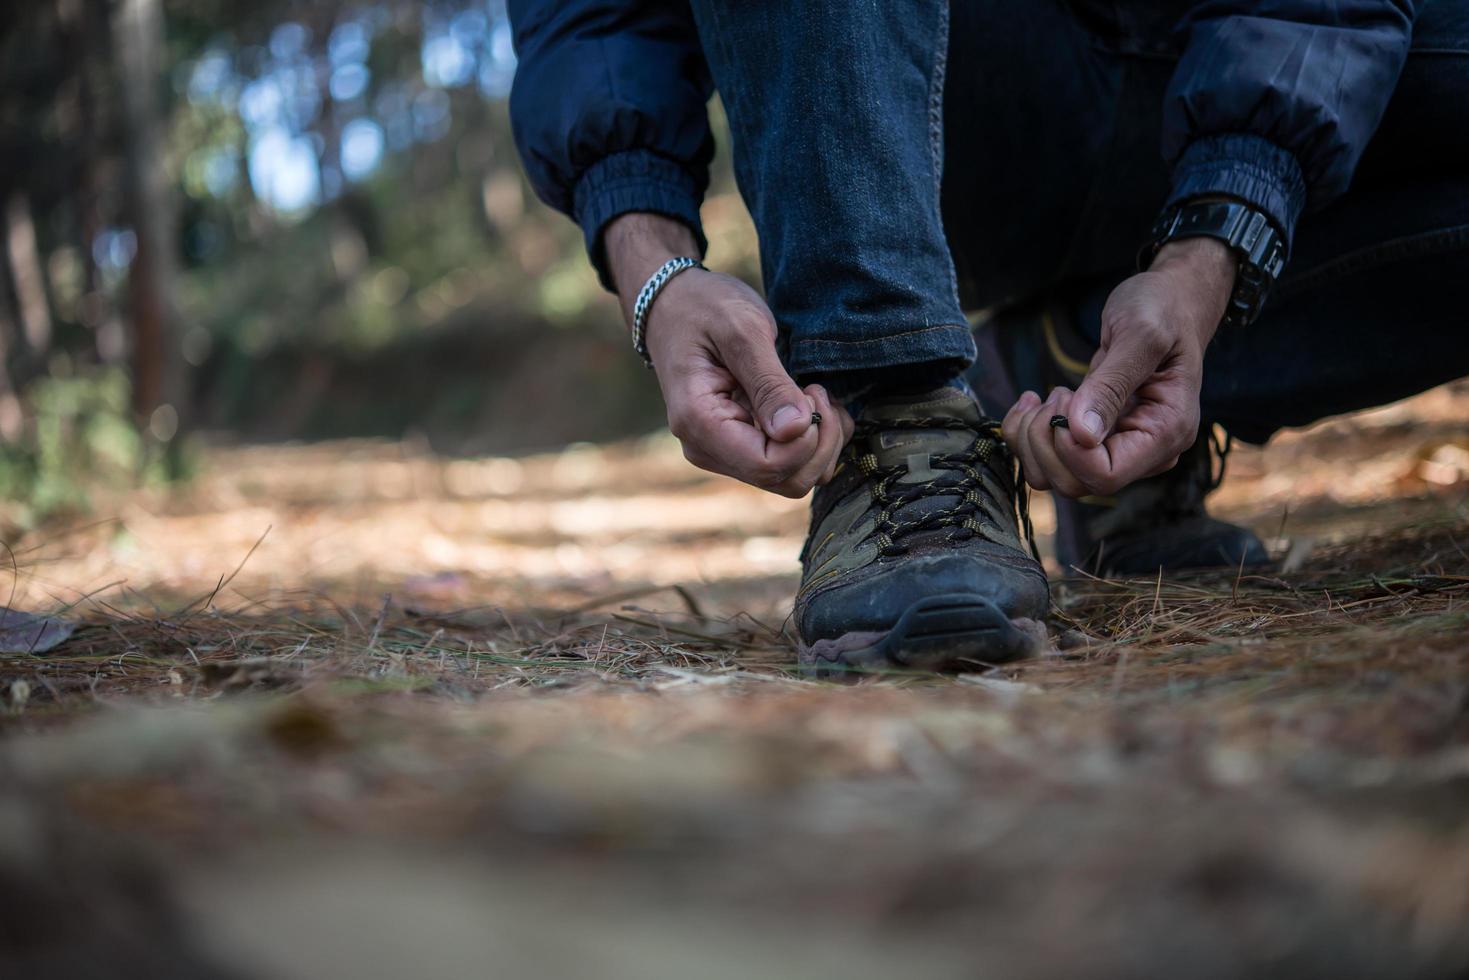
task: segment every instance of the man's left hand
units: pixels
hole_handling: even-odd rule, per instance
[[[1073,497],[1113,494],[1134,481],[1166,471],[1195,440],[1199,424],[1204,352],[1223,316],[1233,287],[1237,259],[1221,241],[1201,237],[1172,242],[1161,249],[1149,269],[1124,281],[1113,291],[1102,313],[1101,345],[1077,391],[1055,388],[1044,401],[1035,392],[1024,392],[1003,420],[1003,437],[1019,458],[1029,485]],[[1055,415],[1067,415],[1070,428],[1051,427],[1049,420]]]

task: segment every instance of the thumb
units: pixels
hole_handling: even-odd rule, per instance
[[[777,442],[790,442],[804,434],[811,427],[812,401],[796,384],[780,362],[773,343],[760,336],[738,344],[725,366],[734,376],[746,395],[758,425],[768,438]]]
[[[1150,330],[1121,331],[1113,343],[1103,351],[1075,392],[1070,405],[1070,431],[1078,443],[1089,449],[1100,445],[1111,432],[1128,401],[1143,383],[1154,374],[1166,353],[1155,341]]]

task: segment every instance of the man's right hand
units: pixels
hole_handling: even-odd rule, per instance
[[[670,429],[682,444],[686,458],[695,465],[786,496],[800,497],[832,477],[841,451],[854,429],[850,415],[817,384],[799,388],[782,366],[776,351],[776,324],[760,295],[732,276],[691,268],[667,283],[654,301],[645,329],[645,339],[667,407]],[[616,218],[604,232],[608,258],[627,321],[631,322],[631,307],[644,282],[668,257],[697,254],[692,234],[682,223],[656,215],[633,213]],[[812,413],[819,413],[823,421],[813,424]]]

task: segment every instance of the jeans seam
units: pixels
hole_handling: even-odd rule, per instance
[[[944,142],[943,125],[943,93],[946,70],[947,52],[949,33],[949,0],[939,0],[939,22],[937,30],[940,42],[936,45],[933,68],[931,73],[928,110],[930,130],[931,167],[935,194],[941,194],[942,182]]]
[[[933,65],[930,78],[929,107],[931,168],[933,176],[933,195],[932,204],[941,233],[943,229],[942,192],[944,153],[944,92],[950,36],[950,0],[940,0]],[[956,261],[949,255],[947,269],[952,301],[956,307],[960,306]]]
[[[1373,244],[1334,258],[1301,273],[1284,279],[1274,293],[1279,300],[1333,282],[1346,276],[1402,259],[1427,256],[1469,247],[1469,223],[1405,236]]]

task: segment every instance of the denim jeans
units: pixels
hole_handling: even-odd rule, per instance
[[[1095,341],[1104,298],[1127,275],[1169,189],[1159,144],[1163,95],[1178,54],[1170,29],[1185,3],[1037,0],[1013,5],[975,0],[816,0],[784,5],[732,0],[693,0],[700,37],[731,122],[737,179],[757,225],[768,301],[782,329],[782,355],[798,380],[823,380],[838,392],[958,373],[977,356],[964,312],[1059,296]],[[1420,14],[1407,67],[1348,194],[1300,222],[1290,264],[1259,319],[1247,329],[1220,332],[1207,354],[1203,414],[1247,441],[1262,441],[1279,428],[1397,399],[1469,373],[1469,2],[1435,0]],[[999,364],[980,362],[979,375],[999,374]]]

